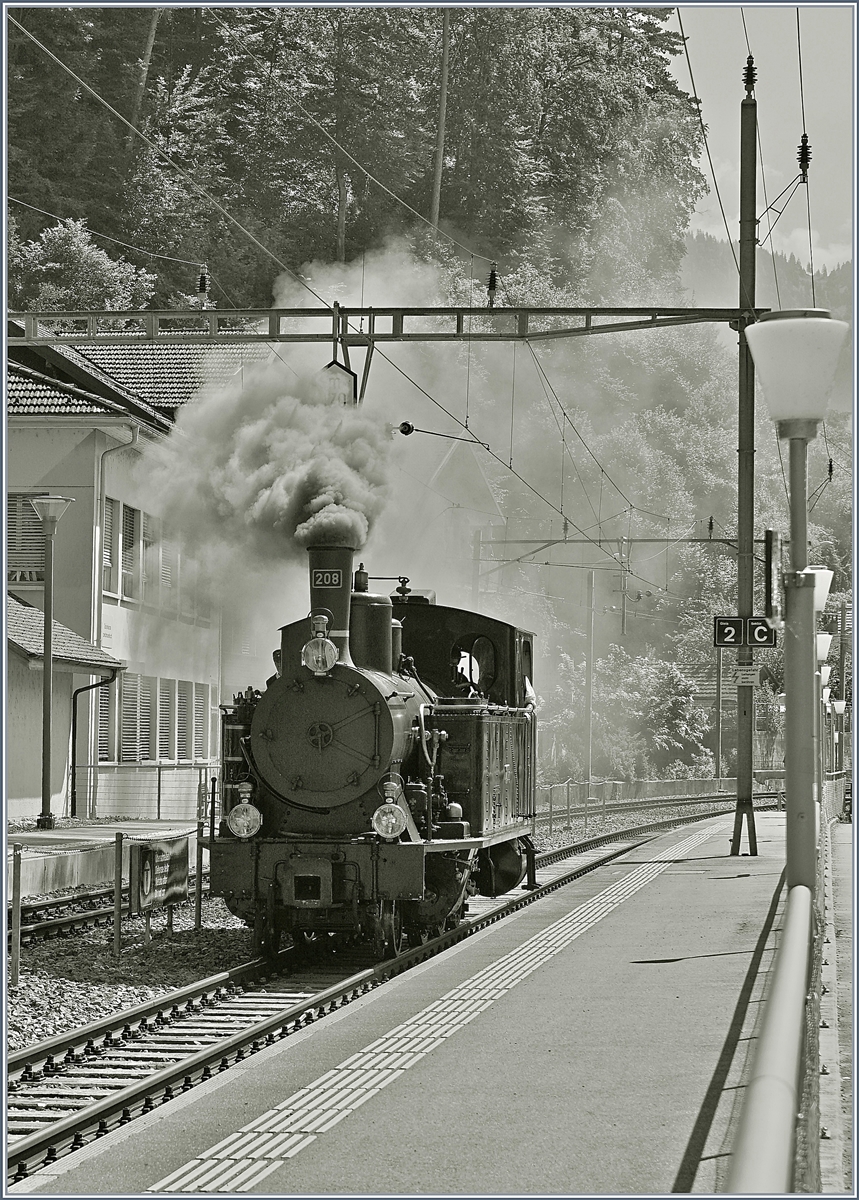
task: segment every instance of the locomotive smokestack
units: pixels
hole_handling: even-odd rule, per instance
[[[339,661],[349,666],[353,665],[349,648],[349,628],[352,582],[352,566],[354,549],[348,546],[328,545],[308,546],[310,580],[311,616],[321,613],[329,617],[327,636],[338,647]]]

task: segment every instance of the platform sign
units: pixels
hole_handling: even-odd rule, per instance
[[[745,665],[737,665],[733,671],[733,682],[736,687],[760,687],[760,667]]]
[[[154,908],[180,903],[188,899],[189,848],[187,836],[175,839],[152,841],[145,843],[132,842],[130,848],[130,911],[132,915],[138,915]]]
[[[748,646],[773,647],[777,644],[776,628],[771,625],[770,620],[766,617],[752,617],[746,619],[746,642]]]
[[[744,645],[744,619],[739,617],[716,616],[714,620],[714,645],[718,647],[738,647]]]

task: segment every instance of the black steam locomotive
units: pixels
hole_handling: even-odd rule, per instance
[[[281,647],[274,655],[276,672],[261,693],[250,688],[222,711],[222,812],[218,833],[210,843],[210,890],[253,927],[257,949],[275,953],[284,932],[299,946],[356,939],[370,940],[382,958],[457,924],[470,894],[499,895],[520,884],[533,860],[535,733],[531,633],[470,611],[436,605],[434,593],[410,591],[404,579],[394,596],[371,594],[362,563],[352,579],[353,549],[326,545],[310,548],[310,616],[281,628]]]

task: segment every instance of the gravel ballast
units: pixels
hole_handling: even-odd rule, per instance
[[[6,1010],[7,1050],[11,1052],[135,1006],[171,990],[243,964],[253,958],[251,931],[229,912],[221,899],[203,900],[201,931],[194,931],[194,905],[190,903],[173,907],[173,935],[166,931],[166,910],[159,910],[151,919],[151,941],[144,947],[144,919],[127,917],[123,922],[120,960],[113,958],[113,930],[109,927],[94,927],[74,935],[38,941],[22,947],[18,988],[8,988]]]

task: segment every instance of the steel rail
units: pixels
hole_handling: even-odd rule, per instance
[[[783,1194],[793,1191],[794,1146],[798,1104],[811,939],[812,893],[806,885],[795,885],[789,889],[781,938],[776,957],[770,994],[766,1002],[757,1048],[732,1151],[726,1191],[737,1194]]]

